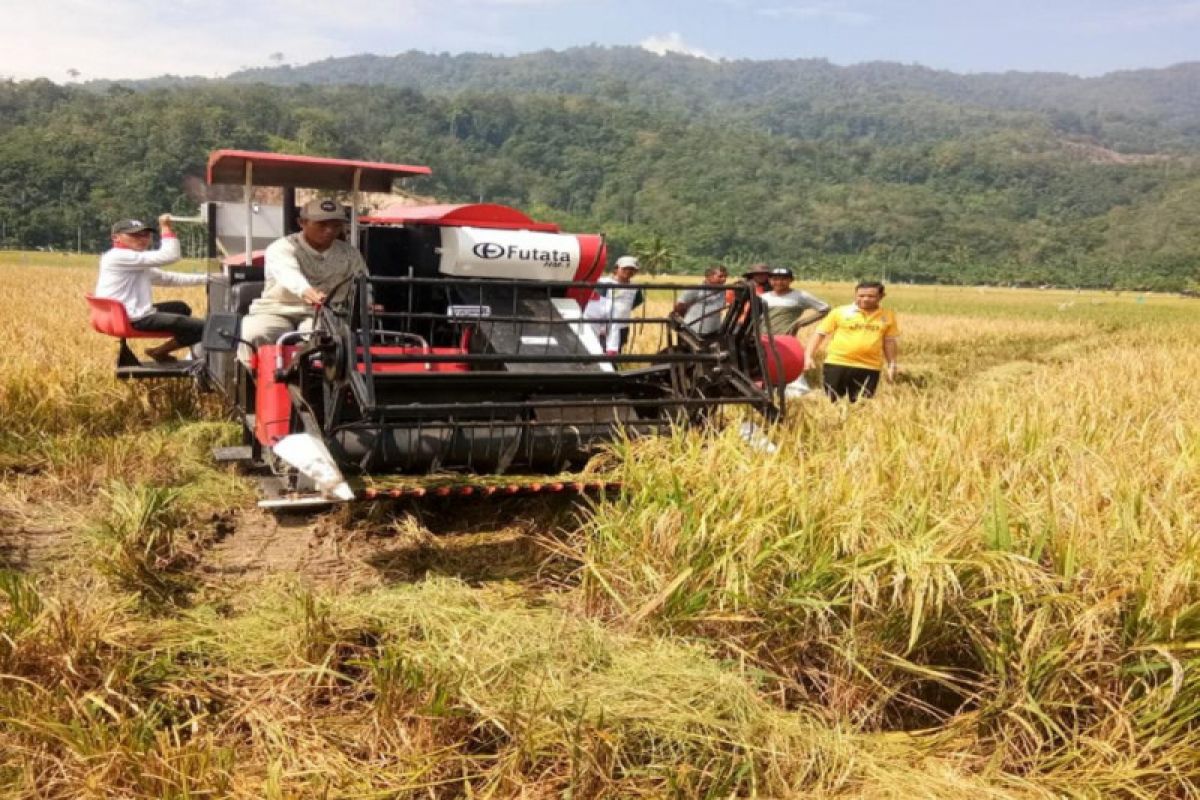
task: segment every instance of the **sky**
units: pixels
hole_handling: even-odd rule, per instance
[[[841,65],[880,60],[913,63],[959,72],[1050,71],[1092,76],[1123,69],[1151,68],[1200,59],[1200,0],[1010,0],[661,0],[343,0],[168,0],[0,0],[0,77],[23,79],[46,77],[58,83],[99,79],[134,79],[168,74],[219,77],[247,67],[305,64],[326,58],[366,53],[393,55],[410,50],[442,53],[481,52],[504,55],[588,45],[641,46],[653,52],[678,51],[712,59],[824,58]]]

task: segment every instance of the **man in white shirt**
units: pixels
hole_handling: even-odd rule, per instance
[[[287,331],[311,329],[317,306],[330,302],[340,303],[348,299],[352,277],[366,273],[366,264],[358,250],[342,239],[346,216],[342,206],[331,198],[318,198],[307,203],[300,209],[300,231],[275,240],[265,251],[264,289],[260,297],[251,304],[248,315],[242,321],[241,338],[256,345],[273,343]],[[242,360],[249,361],[248,349],[243,348]]]
[[[596,333],[607,355],[615,355],[624,351],[629,339],[627,332],[631,324],[625,320],[632,318],[633,310],[644,302],[644,295],[641,289],[631,286],[632,280],[639,270],[639,262],[635,256],[623,256],[616,261],[614,276],[601,278],[594,297],[585,309],[584,317],[593,322]]]
[[[198,343],[203,337],[204,321],[191,316],[191,306],[181,301],[151,302],[151,285],[181,286],[200,285],[207,281],[207,275],[179,273],[158,269],[180,260],[180,246],[172,229],[169,213],[158,217],[161,234],[161,245],[152,251],[154,226],[136,219],[121,220],[111,227],[112,248],[101,256],[95,296],[118,300],[124,306],[132,328],[141,331],[162,331],[171,334],[171,338],[146,351],[146,355],[158,362],[174,361],[171,352]]]

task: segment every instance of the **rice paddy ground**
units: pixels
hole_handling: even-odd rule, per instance
[[[83,296],[94,282],[95,258],[0,252],[0,762],[0,796],[37,798],[730,797],[1200,797],[1200,363],[1200,300],[1128,293],[891,286],[886,303],[900,313],[902,375],[872,402],[850,407],[807,397],[772,434],[778,453],[754,452],[733,432],[620,445],[605,462],[626,490],[583,509],[564,502],[397,505],[300,517],[261,515],[245,479],[212,466],[209,449],[237,437],[218,405],[181,382],[128,386],[111,378],[116,342],[89,331]],[[850,286],[796,283],[834,303],[849,301]],[[199,291],[178,293],[202,308]]]

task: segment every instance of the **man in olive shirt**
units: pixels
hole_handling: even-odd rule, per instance
[[[822,371],[825,390],[832,402],[844,397],[853,402],[860,397],[872,397],[877,389],[882,371],[886,364],[889,380],[895,379],[897,367],[899,327],[894,311],[880,307],[885,291],[881,282],[860,282],[855,289],[855,303],[834,309],[822,322],[810,338],[806,351],[811,364],[828,345],[828,354]]]
[[[342,302],[348,298],[352,276],[366,273],[366,266],[360,252],[341,238],[345,223],[345,212],[335,200],[326,198],[311,200],[301,208],[299,222],[301,230],[272,242],[265,252],[265,283],[261,296],[253,302],[241,326],[242,339],[257,345],[274,343],[282,334],[290,331],[311,329],[316,306],[329,302]],[[242,360],[249,361],[248,349],[243,348]]]
[[[775,268],[768,271],[768,281],[770,289],[757,297],[763,308],[764,331],[774,336],[796,336],[800,328],[821,319],[830,311],[831,306],[819,298],[805,291],[792,288],[793,274],[789,268]],[[784,388],[788,398],[800,398],[812,390],[803,374]],[[816,312],[805,318],[806,311]]]
[[[806,310],[813,310],[817,314],[805,321],[805,325],[827,314],[831,308],[829,304],[805,291],[792,289],[794,275],[789,268],[774,268],[769,271],[770,290],[759,295],[759,299],[765,307],[765,332],[775,335],[794,335]]]

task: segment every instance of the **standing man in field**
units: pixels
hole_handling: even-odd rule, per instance
[[[584,312],[585,318],[593,322],[599,340],[607,355],[616,355],[622,352],[628,344],[630,323],[626,321],[632,317],[634,310],[644,302],[644,292],[631,284],[640,267],[638,260],[635,256],[622,256],[616,262],[613,276],[601,278],[594,294]]]
[[[876,392],[882,371],[886,368],[889,380],[894,380],[897,370],[899,328],[895,312],[880,307],[886,290],[881,282],[865,281],[855,286],[855,303],[837,308],[825,318],[810,338],[806,350],[811,364],[827,346],[828,352],[823,369],[824,389],[832,402],[844,397],[854,402],[861,397],[871,398]]]
[[[765,332],[775,335],[794,335],[800,326],[805,312],[811,309],[816,314],[803,321],[806,325],[829,314],[831,305],[805,291],[791,288],[794,277],[793,272],[787,268],[775,268],[770,271],[768,276],[771,290],[760,295],[760,299],[765,307]]]
[[[770,268],[764,263],[757,263],[752,265],[742,274],[742,278],[752,286],[755,299],[770,290],[769,279]],[[729,289],[726,293],[726,304],[733,304],[735,296],[735,290]],[[749,306],[742,313],[740,320],[744,320],[749,313]]]
[[[329,302],[343,302],[349,297],[351,278],[366,273],[366,264],[359,251],[342,239],[346,218],[343,207],[331,198],[317,198],[301,207],[299,219],[300,231],[278,239],[267,248],[264,256],[265,276],[263,294],[254,301],[242,323],[241,338],[255,345],[274,343],[284,332],[311,329],[317,306]],[[249,348],[242,348],[242,360],[249,361]]]
[[[690,289],[683,292],[674,306],[674,313],[683,317],[685,324],[700,337],[710,336],[720,329],[727,301],[726,292],[716,289],[726,283],[728,276],[728,270],[723,265],[712,265],[705,271],[703,285],[707,288]]]
[[[764,307],[765,332],[774,335],[796,335],[800,327],[815,322],[829,313],[831,306],[824,301],[804,291],[791,288],[794,276],[789,268],[776,268],[769,271],[768,278],[771,290],[758,296]],[[803,374],[785,388],[787,396],[794,398],[804,396],[812,390]],[[810,310],[816,313],[803,320],[805,312]]]
[[[170,214],[158,216],[161,238],[160,247],[152,250],[154,227],[137,219],[125,219],[114,224],[111,229],[112,247],[101,256],[94,296],[118,300],[125,308],[131,327],[140,331],[162,331],[172,335],[165,342],[146,350],[146,355],[158,362],[174,361],[173,351],[196,344],[203,338],[204,321],[191,316],[191,306],[181,301],[152,302],[152,285],[179,286],[203,285],[207,280],[207,274],[186,274],[158,269],[180,260],[180,246],[171,226]]]
[[[752,265],[744,272],[742,277],[753,284],[756,295],[762,295],[771,289],[769,281],[770,269],[766,263],[757,263]]]

